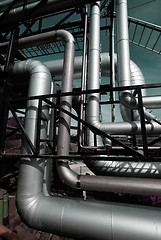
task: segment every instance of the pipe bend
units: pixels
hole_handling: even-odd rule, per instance
[[[79,175],[75,173],[75,172],[71,170],[68,164],[68,162],[64,161],[57,161],[57,167],[59,175],[63,182],[69,186],[73,188],[77,188],[78,190],[79,186]]]
[[[136,98],[132,95],[133,94],[127,91],[123,91],[122,93],[121,91],[119,98],[121,103],[126,107],[132,110],[134,110],[138,109],[138,102]]]
[[[15,76],[20,76],[18,75],[22,76],[21,75],[30,77],[31,75],[36,74],[40,74],[44,73],[50,75],[51,78],[51,74],[49,69],[41,62],[37,60],[28,59],[30,60],[26,60],[19,62],[17,62],[10,66],[9,70],[11,74],[13,74]]]
[[[75,40],[73,36],[69,31],[65,30],[57,30],[56,32],[56,36],[57,40],[59,40],[65,42],[65,43],[70,42],[75,44]]]

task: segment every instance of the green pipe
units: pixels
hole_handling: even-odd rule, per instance
[[[3,224],[4,226],[8,226],[8,193],[4,193],[6,194],[3,194]]]
[[[9,217],[8,216],[8,193],[7,193],[3,195],[3,197],[4,205],[3,203],[4,209],[3,218]]]
[[[0,199],[0,224],[3,224],[3,220],[4,208],[4,203],[3,199]]]

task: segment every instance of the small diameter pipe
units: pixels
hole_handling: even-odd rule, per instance
[[[3,196],[4,205],[3,203],[4,207],[3,216],[3,224],[6,226],[8,226],[9,221],[8,216],[8,203],[9,205],[8,200],[8,193],[5,193]]]
[[[84,34],[83,49],[82,66],[82,76],[81,80],[82,78],[81,85],[81,91],[85,90],[86,71],[86,62],[87,58],[86,54],[87,46],[87,28],[88,12],[88,8],[86,4],[85,8],[85,12],[84,27]],[[82,143],[83,127],[82,123],[80,123],[79,128],[79,136],[78,141],[79,147],[82,147]],[[83,105],[85,97],[84,95],[81,95],[80,104],[80,118],[83,119]]]
[[[3,215],[4,211],[4,203],[3,198],[0,198],[0,224],[3,224],[3,217],[4,213]]]

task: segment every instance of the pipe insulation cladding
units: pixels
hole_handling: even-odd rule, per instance
[[[44,196],[43,191],[44,163],[39,159],[22,158],[21,161],[17,192],[17,205],[19,213],[24,222],[30,227],[49,232],[78,239],[108,239],[112,240],[129,239],[134,240],[138,239],[143,240],[159,240],[161,232],[161,215],[160,210],[145,207],[139,208],[139,206],[96,202],[92,201],[85,201],[77,199],[73,199],[50,196],[48,197]],[[13,72],[22,71],[27,74],[30,73],[30,81],[29,96],[48,94],[50,91],[51,77],[49,72],[41,62],[29,60],[25,62],[16,63]],[[32,99],[27,108],[27,113],[25,121],[25,128],[28,132],[30,138],[34,144],[36,135],[35,126],[36,118],[34,117],[38,107]],[[46,137],[47,126],[43,122],[41,130],[42,137]],[[31,151],[25,143],[23,139],[23,144],[22,153],[31,153]],[[47,105],[43,114],[47,115]],[[45,147],[43,147],[42,154],[45,150]]]
[[[21,161],[19,177],[17,189],[17,205],[18,211],[23,221],[29,226],[36,229],[74,238],[77,239],[103,239],[116,240],[127,239],[134,240],[138,239],[143,240],[159,240],[161,232],[161,213],[159,209],[145,207],[139,208],[139,206],[96,202],[92,201],[85,201],[77,199],[73,199],[50,196],[44,196],[43,192],[44,162],[39,159],[22,158]],[[49,72],[41,62],[29,60],[25,62],[16,63],[13,69],[13,72],[22,71],[27,74],[30,74],[30,81],[29,96],[46,94],[50,93],[51,77]],[[27,130],[32,143],[35,144],[36,132],[35,123],[37,118],[35,118],[38,106],[35,104],[35,100],[31,100],[28,105],[27,109],[27,113],[25,121],[25,130]],[[31,153],[31,151],[23,139],[22,153]],[[42,123],[41,133],[42,137],[46,137],[47,126]],[[48,106],[46,106],[42,114],[48,115]],[[45,145],[41,152],[44,153],[45,149]]]
[[[145,240],[159,240],[161,232],[161,218],[160,209],[159,211],[154,208],[150,208],[144,207],[140,208],[137,206],[106,203],[86,201],[76,199],[60,198],[52,196],[44,196],[43,191],[44,167],[44,162],[39,159],[22,158],[21,160],[19,177],[17,189],[17,207],[20,215],[24,222],[30,227],[45,231],[78,239],[109,239],[118,240],[127,238],[132,240],[136,239]],[[30,79],[29,96],[48,94],[50,93],[51,77],[47,69],[40,63],[32,61],[16,63],[13,67],[13,73],[19,71],[30,75]],[[25,120],[25,128],[33,144],[35,145],[36,133],[36,129],[35,125],[37,121],[36,116],[37,109],[38,107],[33,100],[28,103],[26,119]],[[69,71],[69,66],[73,64],[73,53],[70,58],[66,52],[64,64],[66,63],[65,71]],[[26,143],[25,139],[23,139],[22,148],[22,153],[31,153],[31,150]],[[44,139],[46,137],[47,125],[42,122],[41,135]],[[73,47],[74,42],[68,41],[65,43],[73,46],[67,46],[65,51],[73,51]],[[45,106],[44,112],[42,114],[48,115],[48,106]],[[57,36],[59,39],[59,32],[62,37],[62,31],[57,31]],[[42,148],[42,153],[46,150],[44,145]],[[62,75],[66,78],[66,72]],[[60,148],[64,149],[63,144]],[[70,72],[70,77],[73,77]]]
[[[3,14],[8,7],[12,4],[13,4],[13,8],[9,11],[8,16],[8,17],[3,18],[0,24],[1,27],[6,25],[8,24],[12,24],[16,22],[20,22],[22,21],[40,17],[50,14],[61,12],[61,11],[73,9],[77,7],[87,4],[95,2],[92,0],[60,0],[56,0],[40,1],[36,0],[20,1],[16,1],[16,5],[12,3],[15,1],[7,0],[3,1],[5,2],[0,3],[0,16],[3,16]]]
[[[122,240],[126,239],[135,240],[160,240],[161,234],[161,210],[152,207],[148,207],[124,204],[119,204],[107,202],[87,201],[74,198],[69,198],[50,196],[45,196],[44,190],[44,181],[45,161],[37,158],[22,157],[20,165],[20,169],[17,187],[17,205],[18,211],[22,219],[29,227],[48,232],[55,233],[60,235],[77,239],[91,239]],[[119,178],[96,176],[80,176],[71,172],[66,159],[59,159],[57,162],[58,171],[63,180],[70,185],[83,189],[113,191],[120,191],[134,193],[141,193],[145,194],[152,193],[157,195],[161,193],[161,187],[160,180],[154,179],[138,179]],[[63,65],[63,69],[62,92],[72,92],[72,87],[74,64],[74,53],[75,49],[73,36],[68,32],[64,30],[59,30],[48,33],[34,36],[19,40],[18,45],[22,47],[37,45],[51,41],[63,41],[65,44],[65,49]],[[51,93],[52,78],[50,72],[47,67],[39,61],[28,60],[21,62],[15,63],[11,70],[13,74],[28,75],[30,79],[28,96],[39,96]],[[70,116],[60,110],[60,121],[58,135],[58,154],[62,157],[69,154],[70,130]],[[37,127],[38,117],[38,100],[28,100],[26,110],[25,129],[33,145],[36,146]],[[48,126],[47,121],[49,117],[49,105],[43,101],[40,133],[41,139],[45,140],[47,138]],[[60,100],[60,106],[65,110],[71,112],[72,96],[63,96]],[[71,6],[77,6],[76,1],[58,1],[47,1],[55,3],[55,9],[61,9],[66,7],[65,3]],[[125,123],[128,133],[137,134],[139,126],[137,122]],[[32,154],[32,150],[28,145],[25,137],[22,142],[21,154]],[[11,17],[11,21],[18,21],[18,9],[22,7],[18,5],[15,11],[16,15]],[[40,153],[44,154],[46,151],[46,145],[44,140],[40,146]],[[91,1],[77,1],[79,3],[93,2]],[[155,132],[157,128],[155,125],[154,130],[147,130]],[[109,131],[109,126],[108,124],[105,131]],[[120,4],[127,1],[119,0]],[[130,129],[128,124],[133,127],[133,131]],[[154,127],[152,122],[150,128]],[[119,124],[118,129],[123,126]],[[124,127],[124,135],[126,130]]]

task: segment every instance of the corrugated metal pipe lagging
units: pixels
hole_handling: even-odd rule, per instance
[[[143,240],[159,240],[161,233],[161,213],[159,209],[145,207],[139,208],[138,206],[119,204],[106,203],[91,201],[86,201],[78,199],[49,196],[43,195],[44,163],[41,159],[31,159],[25,157],[21,159],[20,170],[17,189],[17,206],[19,214],[25,223],[29,226],[36,229],[78,239],[97,239],[116,240],[127,239],[134,240],[138,239]],[[16,63],[13,67],[13,75],[17,72],[24,74],[28,74],[30,78],[29,96],[37,96],[50,93],[51,81],[51,75],[47,68],[41,63],[37,61],[29,60],[25,62]],[[63,85],[68,84],[67,89],[71,87],[68,81],[72,82],[72,77],[74,57],[74,39],[65,31],[61,30],[58,34],[53,33],[53,41],[60,39],[64,41],[66,45],[64,58]],[[33,144],[35,145],[36,134],[37,112],[38,104],[37,100],[30,100],[27,105],[27,110],[25,122],[25,128]],[[69,132],[67,125],[69,123],[60,114],[62,127],[65,126],[68,131],[59,131],[59,135],[67,139],[67,143],[64,147],[64,142],[61,143],[59,138],[59,153],[62,154],[66,153],[68,144],[68,136],[65,135]],[[47,134],[47,125],[42,121],[41,130],[41,137],[45,139]],[[22,153],[31,153],[31,150],[23,138],[22,149]],[[63,107],[70,108],[68,101],[69,99],[64,98],[60,100]],[[43,108],[42,115],[48,118],[48,105],[44,104]],[[45,153],[45,146],[42,142],[41,149],[41,153]],[[60,165],[66,162],[62,161]],[[39,40],[39,36],[36,38]]]

